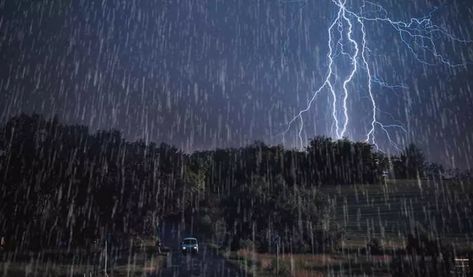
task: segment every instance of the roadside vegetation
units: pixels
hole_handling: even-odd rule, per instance
[[[166,257],[156,253],[153,239],[140,239],[138,238],[134,240],[133,248],[126,252],[111,252],[111,248],[107,251],[100,249],[93,253],[80,251],[69,252],[56,249],[47,249],[39,252],[17,253],[1,258],[10,258],[7,260],[0,260],[0,274],[3,276],[146,276],[154,274],[166,266]]]

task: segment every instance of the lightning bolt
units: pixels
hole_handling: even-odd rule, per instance
[[[364,1],[358,11],[351,10],[347,5],[345,0],[330,0],[338,9],[336,15],[328,27],[328,50],[327,57],[328,61],[327,72],[321,85],[314,91],[305,108],[299,111],[289,122],[284,136],[298,120],[299,123],[298,136],[300,147],[304,148],[304,141],[303,137],[304,123],[303,115],[311,109],[318,95],[327,90],[331,101],[332,129],[333,137],[340,139],[347,136],[350,120],[348,103],[350,99],[350,85],[357,74],[365,74],[367,81],[367,95],[371,109],[369,127],[365,136],[365,141],[372,144],[379,150],[376,138],[378,132],[384,135],[394,148],[398,149],[401,147],[395,143],[389,130],[395,128],[407,134],[407,129],[401,124],[384,124],[379,119],[380,108],[375,97],[374,85],[393,90],[404,90],[408,88],[404,85],[391,85],[376,76],[370,66],[369,55],[371,51],[368,45],[368,40],[366,24],[371,22],[390,26],[399,36],[402,43],[419,63],[430,66],[442,64],[451,67],[465,66],[465,63],[456,63],[451,61],[438,50],[436,38],[439,37],[461,43],[471,43],[472,41],[458,38],[443,28],[433,23],[432,18],[437,9],[433,10],[424,17],[410,19],[406,21],[394,20],[389,17],[387,10],[380,5],[369,1]],[[340,56],[347,58],[349,65],[349,71],[342,76],[335,75],[336,59]],[[354,31],[358,32],[362,35],[356,35]]]

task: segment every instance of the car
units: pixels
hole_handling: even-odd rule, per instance
[[[181,243],[181,248],[182,252],[184,255],[188,254],[197,255],[199,252],[199,247],[197,239],[192,237],[187,237],[189,238],[184,238],[182,242]]]

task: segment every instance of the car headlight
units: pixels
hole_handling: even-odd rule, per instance
[[[182,250],[186,250],[186,246],[185,248],[183,245]]]
[[[197,249],[197,246],[193,246],[194,249]]]

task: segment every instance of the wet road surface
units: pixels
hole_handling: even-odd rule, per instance
[[[221,277],[248,276],[243,272],[233,265],[228,263],[222,256],[218,255],[214,249],[210,248],[205,244],[200,244],[200,253],[197,255],[184,255],[176,248],[171,250],[167,257],[165,265],[159,272],[159,276],[173,277],[182,276],[198,276]]]
[[[177,225],[171,226],[167,226],[162,226],[160,234],[162,245],[169,248],[170,252],[167,254],[166,261],[156,274],[159,276],[167,277],[196,276],[222,277],[248,276],[247,274],[234,265],[226,261],[225,258],[218,254],[216,249],[211,247],[207,243],[199,241],[199,255],[183,255],[179,247],[181,239],[188,236],[188,234],[182,234]]]

